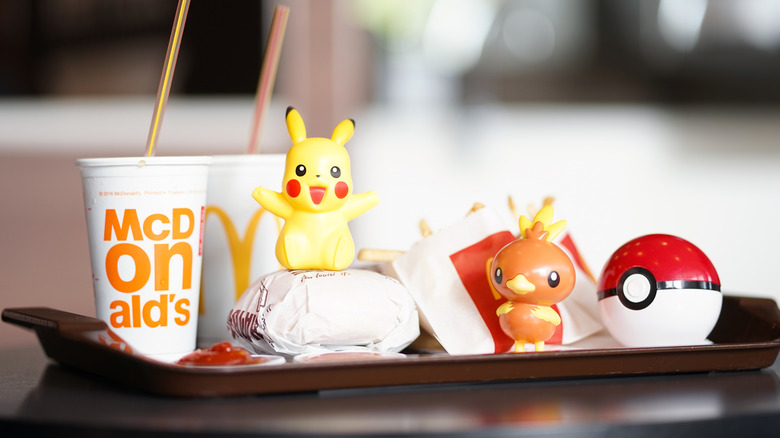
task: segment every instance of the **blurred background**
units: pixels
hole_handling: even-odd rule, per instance
[[[688,239],[708,254],[718,270],[725,292],[774,298],[780,234],[776,225],[780,207],[780,0],[354,0],[282,1],[238,0],[229,2],[193,1],[190,7],[168,108],[157,146],[158,155],[243,153],[247,150],[258,77],[273,7],[285,3],[291,10],[272,103],[263,134],[263,152],[285,152],[290,143],[283,122],[286,106],[293,105],[302,113],[310,136],[328,136],[340,119],[355,118],[358,130],[349,144],[356,191],[376,190],[383,199],[378,207],[351,223],[358,247],[406,250],[419,239],[418,222],[424,218],[435,231],[460,219],[478,201],[506,217],[508,229],[515,226],[506,201],[509,196],[524,210],[553,195],[558,218],[565,219],[586,260],[597,274],[615,248],[639,235],[661,231]],[[171,0],[0,0],[0,307],[46,306],[94,316],[80,177],[73,160],[84,157],[142,155],[177,1]],[[33,335],[2,323],[0,345],[27,342]]]

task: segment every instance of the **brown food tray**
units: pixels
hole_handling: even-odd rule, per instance
[[[146,392],[167,396],[196,397],[263,394],[402,385],[515,381],[545,379],[748,370],[760,369],[773,364],[780,350],[780,312],[774,300],[762,298],[724,296],[723,308],[718,322],[709,338],[713,344],[683,347],[590,349],[551,351],[540,353],[474,355],[456,356],[445,354],[411,354],[404,358],[366,361],[319,363],[290,363],[257,367],[247,366],[221,367],[188,367],[156,361],[141,355],[128,354],[95,341],[94,333],[105,331],[107,325],[98,319],[47,308],[23,308],[5,309],[2,314],[3,321],[29,328],[35,331],[47,356],[63,365],[76,368]]]

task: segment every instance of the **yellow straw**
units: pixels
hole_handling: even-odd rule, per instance
[[[154,149],[157,142],[157,135],[162,122],[170,91],[170,87],[175,67],[190,1],[191,0],[179,0],[177,10],[164,64],[163,71],[158,89],[157,97],[147,142],[147,147],[146,156],[151,157],[154,153]]]
[[[261,133],[274,86],[282,46],[289,13],[289,7],[285,6],[276,6],[274,12],[261,70],[257,91],[255,113],[248,150],[249,153],[258,153],[261,139]]]

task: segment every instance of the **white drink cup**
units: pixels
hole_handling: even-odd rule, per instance
[[[227,329],[228,315],[241,294],[260,276],[281,269],[275,255],[275,245],[282,223],[280,219],[263,209],[252,197],[253,190],[259,185],[279,191],[283,181],[285,162],[285,154],[244,154],[240,155],[216,155],[209,170],[204,251],[202,291],[198,330],[198,345],[206,347],[216,342],[233,340]]]
[[[208,168],[212,157],[127,157],[123,158],[97,158],[76,160],[82,176],[97,318],[102,320],[137,352],[162,360],[173,360],[195,349],[196,345]]]

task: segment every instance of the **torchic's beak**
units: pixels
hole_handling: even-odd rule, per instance
[[[535,290],[535,285],[528,280],[524,275],[519,274],[505,283],[508,288],[518,295],[522,295],[530,293]]]

